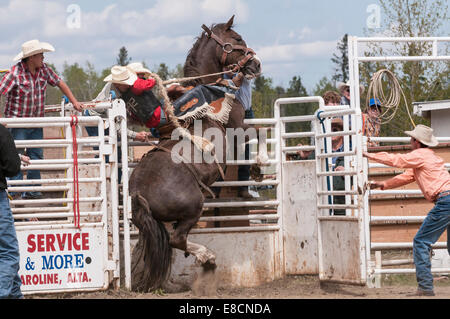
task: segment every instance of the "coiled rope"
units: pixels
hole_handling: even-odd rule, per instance
[[[371,80],[366,98],[366,105],[369,105],[370,98],[372,97],[382,105],[385,109],[379,117],[381,124],[387,124],[395,117],[402,99],[402,98],[410,120],[414,128],[416,126],[412,118],[405,95],[394,73],[386,69],[381,69],[373,74]],[[385,76],[387,80],[387,86],[390,90],[388,95],[386,95],[383,86],[383,77]]]

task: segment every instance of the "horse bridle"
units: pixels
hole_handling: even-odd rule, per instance
[[[224,70],[233,70],[233,72],[239,72],[249,61],[253,59],[255,54],[254,50],[248,47],[241,45],[234,45],[228,42],[225,42],[213,32],[207,26],[203,24],[202,27],[205,31],[208,37],[213,39],[222,47],[223,53],[221,58],[221,62]],[[227,66],[225,65],[228,54],[229,54],[235,50],[240,50],[244,52],[244,57],[235,64],[232,64]]]

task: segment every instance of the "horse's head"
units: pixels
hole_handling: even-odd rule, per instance
[[[234,18],[234,14],[227,23],[217,24],[210,29],[204,25],[202,27],[205,31],[207,37],[216,43],[216,56],[220,65],[221,65],[224,70],[229,70],[234,69],[234,71],[241,71],[249,79],[259,76],[261,73],[261,63],[259,59],[251,48],[247,47],[246,43],[239,34],[232,29]]]

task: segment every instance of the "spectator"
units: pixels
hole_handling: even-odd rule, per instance
[[[19,248],[12,214],[6,190],[7,186],[6,177],[11,177],[17,175],[20,170],[20,159],[13,138],[9,132],[4,126],[0,124],[0,156],[0,299],[23,298],[20,288],[21,284],[21,280],[18,274],[19,268]]]
[[[380,135],[381,123],[380,117],[381,113],[381,102],[377,99],[371,98],[369,102],[369,106],[367,107],[366,111],[362,113],[362,131],[364,135],[368,137],[368,146],[377,146],[380,144],[377,142],[370,141],[370,137],[377,137]]]
[[[414,296],[434,296],[433,283],[433,277],[431,271],[431,247],[447,229],[447,249],[450,255],[450,175],[442,158],[436,155],[430,147],[438,146],[438,140],[434,137],[432,129],[424,125],[418,124],[413,131],[405,131],[405,134],[411,137],[411,145],[412,151],[406,154],[393,154],[382,152],[371,154],[364,152],[364,156],[377,162],[394,167],[406,168],[405,172],[385,181],[371,183],[371,188],[390,189],[416,182],[427,200],[435,204],[426,217],[414,238],[413,247],[414,262],[416,270],[416,277],[418,284],[418,289]]]
[[[336,92],[334,91],[327,91],[323,94],[322,98],[323,96],[325,106],[336,106],[340,105],[341,96]]]
[[[345,82],[347,83],[340,82],[337,87],[342,96],[341,99],[340,104],[343,105],[350,105],[350,81]],[[361,84],[360,86],[360,95],[363,94],[364,90],[364,88]]]
[[[243,74],[240,72],[233,75],[232,79],[225,73],[224,78],[227,82],[228,86],[234,86],[239,88],[234,92],[235,96],[243,106],[245,113],[244,119],[254,119],[254,113],[252,107],[252,89],[251,84],[252,80],[248,80]],[[250,177],[250,165],[238,165],[238,181],[248,181]],[[245,198],[254,198],[254,196],[249,193],[249,186],[239,186],[238,191],[238,196]],[[250,157],[250,150],[248,142],[245,146],[245,152],[244,156],[247,161]]]
[[[325,106],[339,106],[340,104],[340,96],[337,92],[333,91],[327,91],[323,94],[322,99],[323,97],[324,101]],[[296,156],[295,154],[290,156],[293,160],[297,159],[298,155],[300,155],[301,154],[300,158],[306,158],[310,155],[312,151],[298,151]],[[314,121],[311,123],[312,127],[311,128],[313,132],[315,130],[314,126],[315,122]],[[314,137],[312,137],[311,140],[311,145],[314,145]],[[300,143],[296,145],[299,146],[303,146]]]
[[[344,151],[344,141],[343,136],[332,136],[332,152],[335,153]],[[340,156],[338,157],[332,157],[332,166],[334,171],[344,171],[344,157]],[[333,182],[333,190],[345,190],[344,176],[336,176],[332,177]],[[343,131],[343,120],[339,118],[333,118],[331,125],[331,131],[334,132]],[[298,154],[301,160],[309,159],[310,160],[315,159],[315,151],[297,151]],[[345,196],[333,196],[333,200],[334,204],[345,204]],[[345,215],[345,209],[335,209],[333,213],[335,215]],[[299,143],[298,146],[302,146]]]
[[[36,40],[32,40],[22,44],[22,51],[16,56],[14,61],[20,61],[11,68],[10,72],[5,75],[0,82],[0,94],[6,95],[5,112],[5,117],[11,118],[22,117],[44,117],[44,109],[47,84],[59,87],[63,94],[67,96],[76,110],[81,111],[83,107],[76,99],[67,85],[53,70],[44,63],[44,52],[50,52],[55,50],[50,44]],[[10,132],[15,140],[39,140],[43,139],[43,128],[10,128]],[[32,159],[43,159],[43,152],[42,148],[27,148],[27,155]],[[40,192],[24,192],[21,197],[34,199],[43,197]],[[41,179],[40,170],[30,170],[27,174],[27,179]],[[13,180],[19,180],[23,179],[23,175],[21,171],[17,176],[12,177]],[[15,199],[21,194],[11,194]]]

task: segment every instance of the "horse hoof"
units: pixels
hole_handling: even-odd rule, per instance
[[[202,267],[204,272],[208,272],[210,271],[214,272],[217,267],[215,260],[209,260],[202,264]]]
[[[185,258],[187,258],[191,255],[190,254],[189,252],[185,252],[184,254]]]

